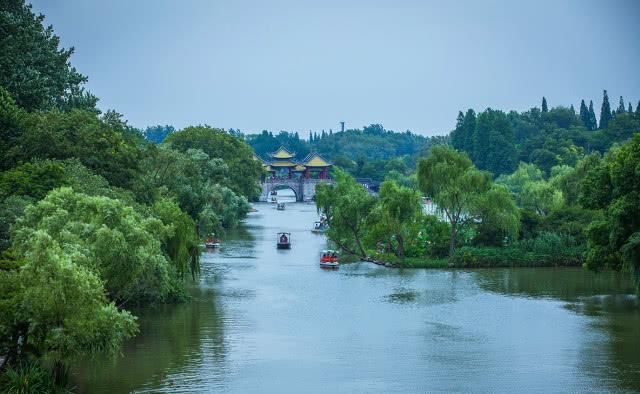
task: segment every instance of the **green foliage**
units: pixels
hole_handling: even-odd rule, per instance
[[[20,165],[10,170],[0,173],[0,200],[12,195],[16,195],[27,196],[37,200],[41,199],[52,189],[63,185],[65,178],[65,170],[62,163],[48,160]]]
[[[326,215],[329,226],[328,237],[340,248],[345,252],[363,257],[367,256],[361,240],[365,233],[367,218],[376,201],[370,194],[347,173],[339,169],[335,169],[333,176],[334,184],[318,184],[316,188],[316,201],[317,209]]]
[[[517,202],[521,204],[519,198],[526,184],[533,182],[544,181],[544,173],[534,164],[521,162],[515,172],[511,174],[503,174],[496,179],[496,183],[506,186],[509,191],[517,197]]]
[[[603,220],[593,222],[588,228],[588,244],[587,263],[590,268],[597,269],[604,267],[619,268],[623,267],[634,273],[637,278],[640,266],[638,235],[640,228],[640,134],[635,134],[631,140],[623,145],[611,149],[600,163],[589,171],[583,182],[583,191],[581,201],[587,208],[602,209],[606,212]]]
[[[552,210],[560,208],[564,203],[562,192],[556,189],[547,181],[538,181],[536,182],[530,182],[525,184],[520,197],[521,203],[524,208],[532,210],[542,216],[548,215]]]
[[[164,140],[174,148],[182,152],[186,152],[190,149],[200,149],[212,159],[222,159],[228,168],[228,175],[223,184],[235,192],[250,199],[256,198],[259,194],[259,188],[258,181],[262,173],[262,168],[260,162],[253,159],[253,153],[250,146],[240,139],[221,130],[205,126],[196,127],[188,127],[180,131],[171,134]]]
[[[18,139],[15,145],[9,150],[8,155],[14,163],[31,161],[33,158],[62,160],[76,158],[84,165],[108,180],[111,185],[126,188],[132,188],[138,178],[139,173],[138,164],[141,158],[142,152],[135,139],[103,122],[93,113],[74,110],[69,112],[55,112],[33,113],[28,120],[28,125]]]
[[[49,371],[36,361],[23,361],[14,366],[9,366],[2,376],[0,376],[0,391],[9,394],[31,394],[72,392],[71,391],[62,389],[56,386]]]
[[[26,207],[33,202],[33,199],[25,196],[11,196],[0,201],[0,255],[9,248],[11,244],[10,233],[10,228],[23,213]]]
[[[24,0],[4,0],[0,5],[0,86],[4,86],[16,100],[17,104],[28,111],[58,108],[66,109],[71,107],[95,110],[96,98],[83,90],[83,85],[88,79],[74,69],[69,62],[73,49],[60,48],[60,39],[55,35],[51,26],[44,28],[44,15],[34,15],[31,5],[26,5]]]
[[[418,165],[417,173],[420,190],[426,195],[432,197],[435,203],[442,209],[451,225],[450,248],[450,254],[452,255],[456,246],[458,226],[467,219],[479,196],[489,190],[491,185],[490,176],[486,173],[477,170],[467,156],[446,146],[434,146],[425,160],[421,159]]]
[[[200,255],[199,238],[196,229],[195,222],[184,212],[180,208],[174,201],[164,198],[155,202],[152,208],[154,213],[168,229],[162,241],[162,248],[173,264],[173,265],[181,278],[188,272],[191,274],[193,279],[200,272],[199,259]]]
[[[600,122],[599,129],[606,129],[610,120],[612,119],[612,115],[609,101],[607,92],[605,89],[603,92],[603,99],[600,116]]]
[[[148,140],[157,144],[162,143],[167,136],[175,131],[175,127],[168,125],[163,126],[159,125],[151,126],[146,128],[143,132],[144,137]]]
[[[0,170],[4,170],[10,168],[15,165],[15,161],[7,154],[17,143],[19,137],[25,127],[24,122],[27,114],[17,106],[7,90],[0,84]]]
[[[89,196],[75,192],[69,188],[61,188],[51,192],[42,200],[33,206],[27,207],[23,217],[18,220],[13,231],[13,247],[21,259],[35,252],[32,238],[39,232],[44,232],[52,238],[52,242],[59,245],[66,255],[73,256],[74,263],[94,272],[103,281],[109,298],[120,303],[130,302],[163,301],[175,296],[176,288],[174,269],[163,255],[159,239],[164,238],[169,230],[160,220],[143,216],[120,201],[100,196]]]
[[[72,254],[65,252],[60,244],[44,231],[38,230],[30,234],[30,248],[20,255],[23,263],[18,270],[0,272],[0,302],[3,312],[0,322],[0,330],[3,334],[0,346],[11,361],[29,354],[55,361],[69,360],[81,355],[100,353],[114,354],[125,339],[134,335],[137,330],[135,319],[129,312],[119,310],[105,296],[104,283],[94,271],[87,266],[77,262],[79,251]]]
[[[478,220],[477,231],[475,242],[487,245],[501,245],[506,242],[517,239],[520,223],[520,213],[511,194],[504,186],[498,185],[494,185],[485,193],[479,196],[474,205],[473,210],[476,214]]]
[[[578,245],[573,237],[556,233],[544,232],[533,238],[519,241],[505,247],[460,247],[450,259],[455,266],[472,268],[483,267],[528,267],[561,266],[579,266],[583,263],[584,246]]]
[[[375,246],[381,244],[392,250],[397,257],[403,259],[405,255],[405,243],[412,238],[411,236],[416,223],[421,213],[421,208],[420,195],[414,190],[406,187],[398,186],[394,181],[387,181],[382,184],[377,204],[367,222],[369,234],[367,234],[368,244]]]

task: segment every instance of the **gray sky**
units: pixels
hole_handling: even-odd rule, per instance
[[[614,109],[621,95],[635,107],[640,97],[640,0],[467,1],[285,0],[281,1],[145,0],[35,0],[33,9],[46,15],[45,23],[53,25],[64,46],[76,46],[72,64],[89,78],[88,88],[101,99],[99,107],[123,112],[132,125],[139,127],[156,124],[173,124],[176,128],[203,123],[225,128],[239,128],[245,132],[292,130],[307,135],[308,130],[339,129],[338,121],[344,120],[348,129],[379,122],[389,129],[427,134],[444,134],[453,128],[458,110],[467,108],[528,109],[546,96],[550,106],[574,104],[578,108],[581,98],[593,99],[598,115],[603,89],[607,89]]]

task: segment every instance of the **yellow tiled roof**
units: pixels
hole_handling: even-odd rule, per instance
[[[298,171],[302,171],[306,170],[306,167],[303,165],[296,165],[295,169],[293,170]]]
[[[313,154],[304,164],[307,166],[316,167],[326,167],[332,165],[326,161],[321,157],[317,154]]]
[[[294,157],[295,155],[291,153],[283,147],[280,147],[277,151],[271,154],[271,158],[272,157],[276,159],[289,159]]]

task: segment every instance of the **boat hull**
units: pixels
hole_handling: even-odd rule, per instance
[[[320,262],[320,266],[326,268],[335,268],[339,267],[339,263],[337,262]]]
[[[289,244],[282,244],[278,243],[277,245],[277,249],[290,249],[291,247],[291,245]]]
[[[220,243],[205,243],[205,247],[211,249],[218,248],[220,247]]]

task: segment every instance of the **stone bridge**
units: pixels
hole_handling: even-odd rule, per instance
[[[264,202],[268,202],[270,199],[270,195],[271,191],[285,189],[287,188],[293,190],[296,197],[296,201],[300,202],[313,200],[315,196],[315,188],[318,183],[326,183],[331,184],[333,183],[331,179],[308,179],[302,178],[298,179],[276,178],[267,178],[262,184],[262,190],[259,201]]]

